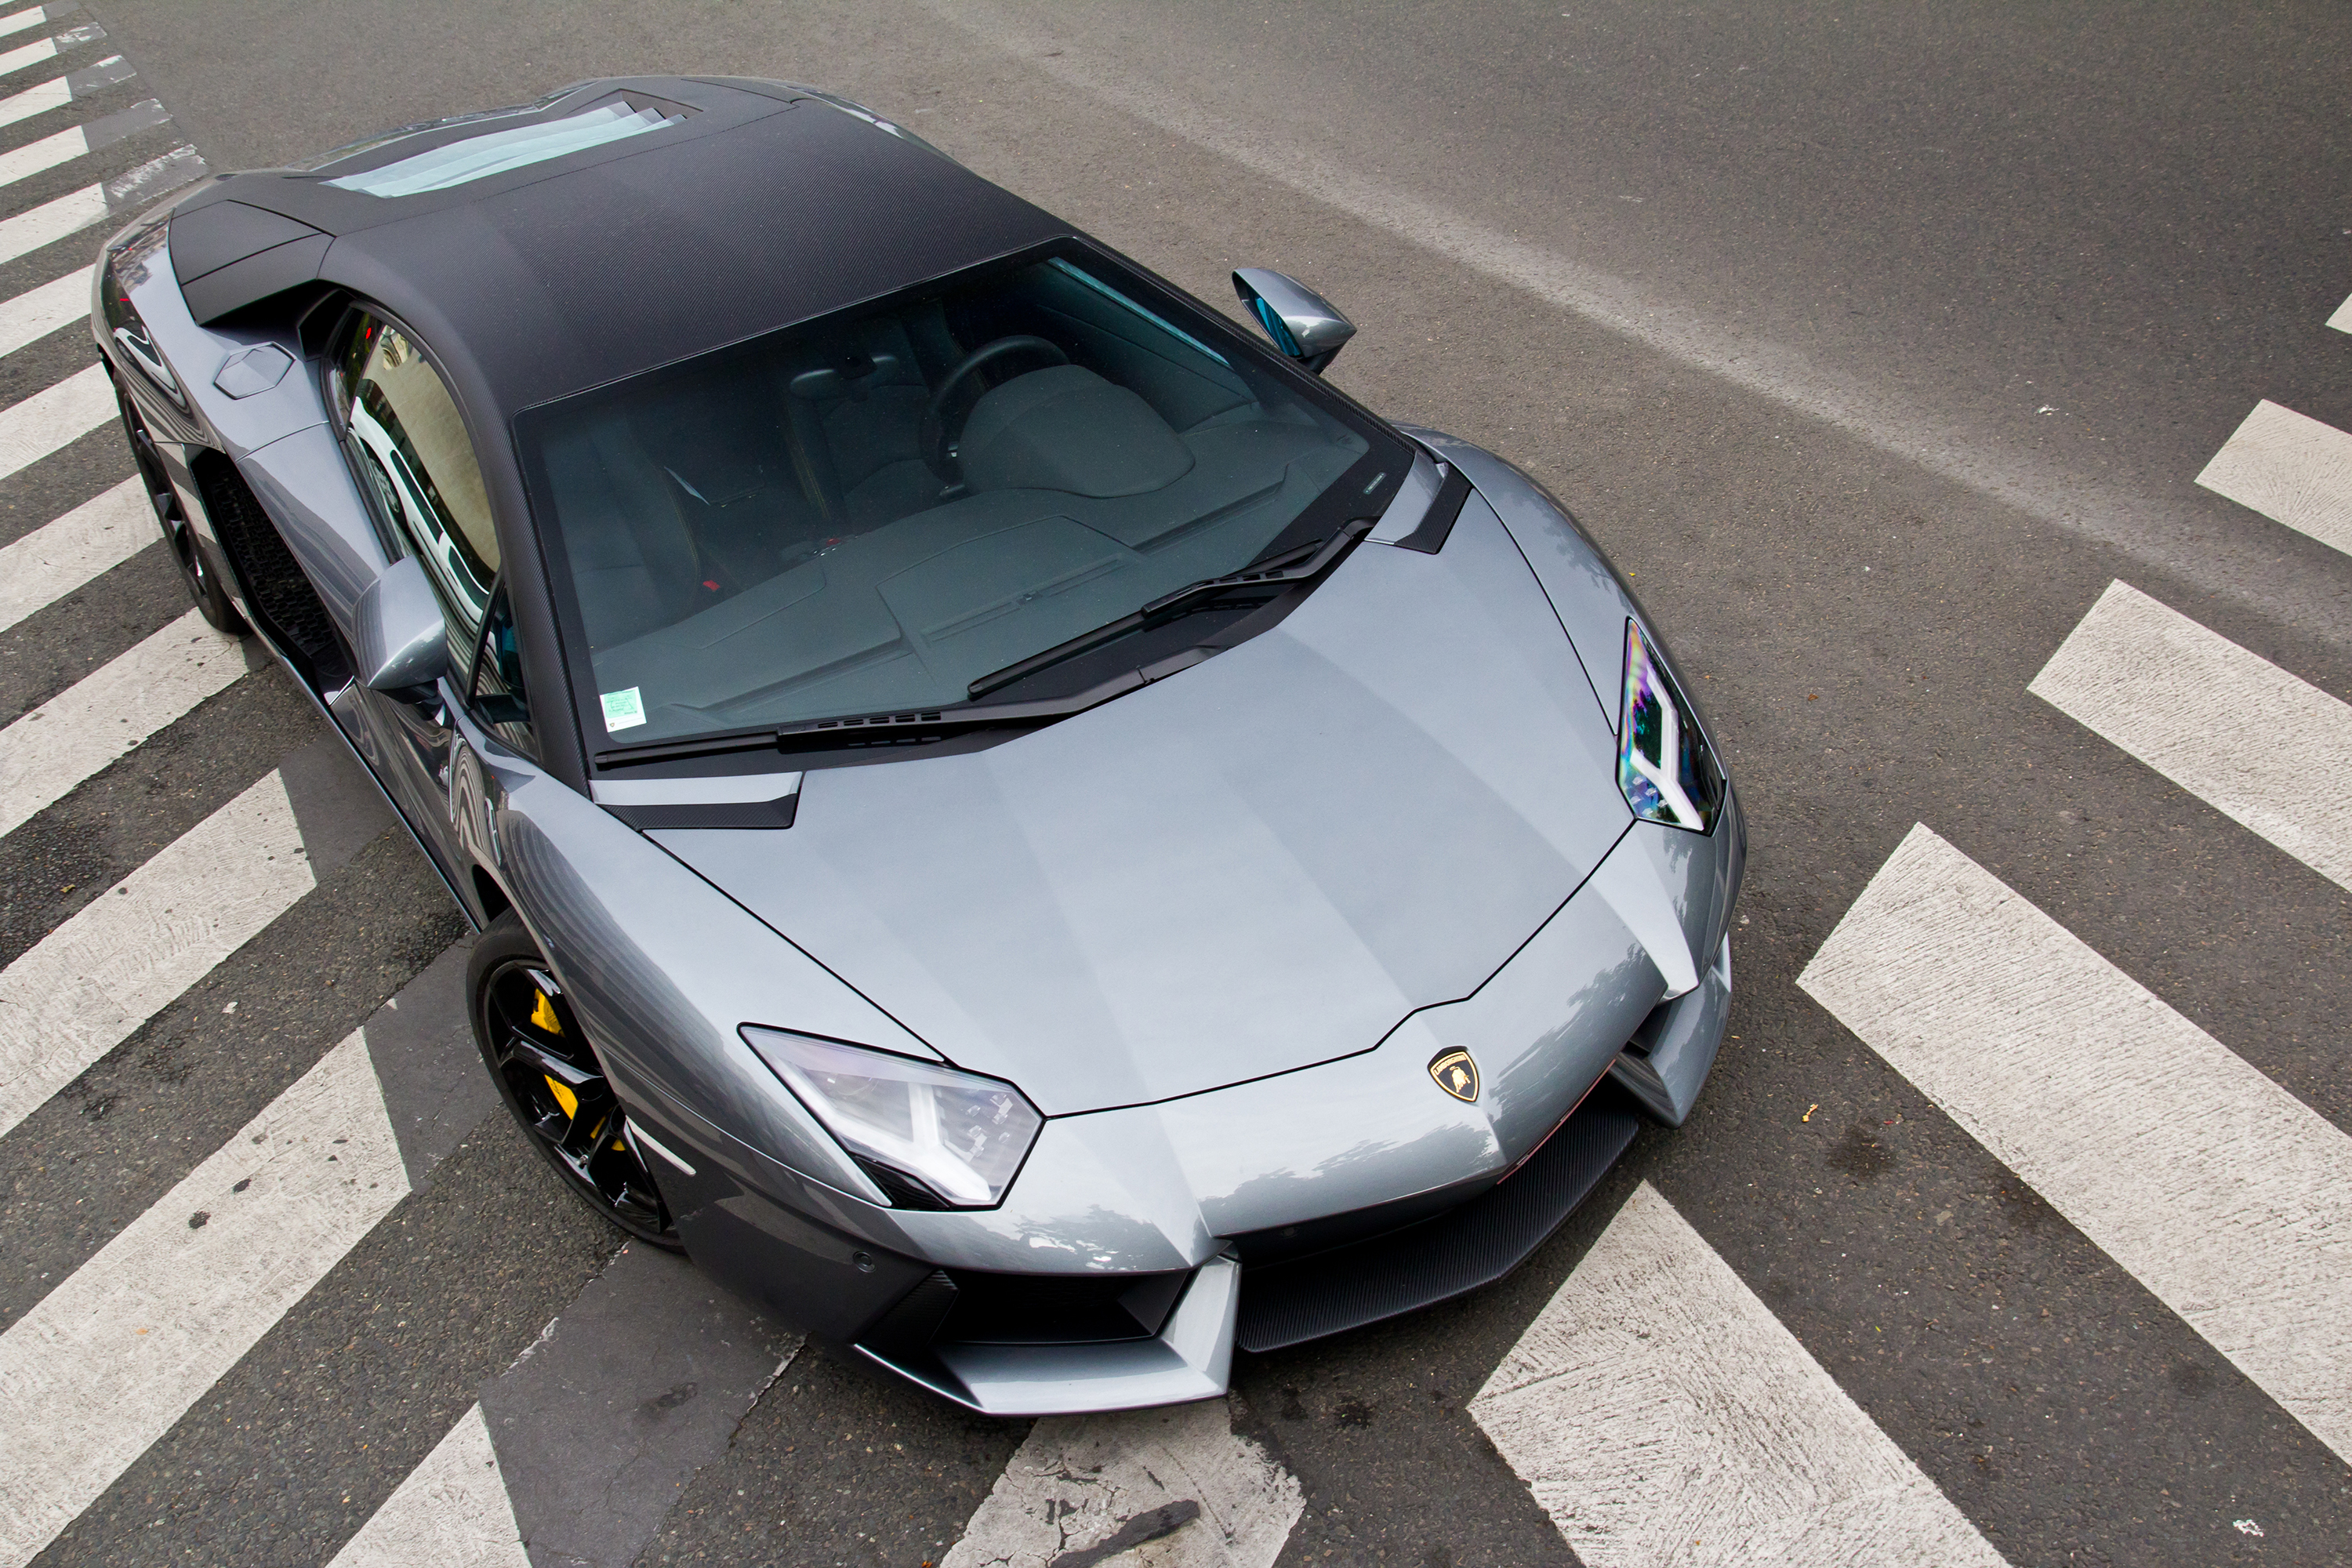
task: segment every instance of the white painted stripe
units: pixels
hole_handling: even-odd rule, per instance
[[[2326,326],[2352,333],[2352,298],[2347,298],[2327,320]]]
[[[70,193],[25,213],[0,221],[0,263],[4,263],[66,237],[106,217],[110,211],[103,186],[92,185]]]
[[[1805,989],[2335,1452],[2352,1461],[2352,1141],[1922,825],[1912,830],[1799,978]]]
[[[328,1568],[530,1568],[480,1407],[474,1405],[333,1559]]]
[[[0,834],[9,831],[241,676],[247,668],[238,641],[215,632],[193,608],[98,670],[0,731]]]
[[[0,304],[0,355],[10,353],[72,322],[87,320],[90,314],[93,279],[91,268],[80,268]]]
[[[1227,1402],[1213,1401],[1111,1415],[1040,1419],[1005,1468],[940,1568],[987,1568],[991,1565],[1045,1563],[1066,1552],[1108,1546],[1121,1562],[1148,1562],[1159,1568],[1272,1568],[1305,1504],[1300,1483],[1255,1443],[1233,1433]],[[1129,1553],[1146,1540],[1153,1542],[1148,1552]]]
[[[27,66],[54,58],[60,53],[55,40],[46,38],[0,54],[0,75],[10,73]]]
[[[81,156],[90,150],[82,128],[76,125],[0,154],[0,186],[15,183]]]
[[[59,77],[0,100],[0,126],[10,125],[72,101],[72,92],[67,78]]]
[[[102,1493],[343,1257],[409,1190],[392,1129],[361,1033],[355,1032],[0,1337],[0,1568],[21,1568]]]
[[[315,884],[287,794],[274,771],[59,925],[0,973],[0,1135],[5,1133],[287,910]]]
[[[2196,479],[2200,485],[2340,551],[2352,552],[2352,435],[2263,399]]]
[[[47,18],[45,7],[33,7],[0,16],[0,36],[11,35],[46,22]]]
[[[2347,889],[2352,889],[2352,805],[2335,783],[2352,773],[2352,706],[2268,662],[2122,582],[2111,584],[2028,689],[2226,815]]]
[[[4,630],[160,540],[160,531],[139,479],[127,480],[0,550],[0,630]],[[5,778],[8,743],[0,731],[0,778]]]
[[[1724,1568],[1764,1563],[2000,1568],[2005,1561],[1667,1202],[1644,1181],[1470,1403],[1469,1411],[1589,1568]]]
[[[103,365],[94,364],[0,412],[0,479],[15,474],[117,416],[116,398]]]

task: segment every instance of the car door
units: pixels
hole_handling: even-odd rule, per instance
[[[439,599],[448,631],[450,674],[433,685],[394,693],[356,689],[356,703],[385,783],[452,887],[479,918],[470,858],[451,811],[451,788],[457,741],[451,709],[468,695],[499,569],[500,552],[478,458],[449,386],[410,331],[383,315],[358,307],[346,317],[337,355],[337,408],[346,456],[373,507],[389,553],[418,558]]]

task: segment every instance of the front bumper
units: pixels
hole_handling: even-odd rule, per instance
[[[709,1272],[795,1323],[972,1408],[1002,1416],[1074,1413],[1179,1403],[1224,1392],[1234,1347],[1265,1351],[1406,1312],[1488,1283],[1520,1263],[1572,1212],[1633,1139],[1639,1109],[1670,1126],[1687,1117],[1722,1038],[1731,994],[1727,930],[1744,869],[1745,831],[1736,796],[1707,837],[1636,822],[1578,892],[1471,996],[1411,1014],[1374,1048],[1335,1062],[1166,1102],[1052,1118],[1004,1203],[996,1210],[937,1214],[881,1208],[805,1181],[678,1106],[656,1103],[635,1112],[682,1161],[659,1173],[689,1251]],[[1484,1079],[1476,1102],[1461,1103],[1435,1087],[1426,1065],[1455,1046],[1471,1050]],[[1058,1301],[1093,1292],[1084,1310],[1022,1307],[1024,1289]]]

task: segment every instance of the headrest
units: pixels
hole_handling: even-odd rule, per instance
[[[1097,498],[1129,496],[1160,489],[1190,471],[1192,453],[1144,398],[1080,366],[1066,364],[1031,372],[991,390],[977,402],[966,421],[959,449],[964,478],[974,491],[1016,489],[1049,489]]]

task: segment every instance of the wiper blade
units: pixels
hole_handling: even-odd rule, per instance
[[[1166,619],[1170,612],[1193,602],[1244,588],[1277,588],[1310,580],[1329,568],[1343,552],[1377,523],[1377,519],[1357,519],[1343,524],[1329,539],[1298,547],[1270,563],[1190,584],[1151,600],[1135,611],[971,681],[967,695],[974,699],[1015,683],[1038,671],[1091,651]]]
[[[1041,723],[1066,717],[1147,684],[1149,677],[1130,671],[1081,692],[1053,700],[1022,702],[969,703],[923,710],[889,711],[827,718],[792,725],[608,750],[595,754],[597,767],[609,769],[759,750],[789,752],[883,745],[922,744],[975,730]]]
[[[929,710],[884,711],[611,749],[594,754],[595,765],[607,769],[768,749],[787,752],[897,744],[921,744],[975,730],[1050,722],[1123,695],[1202,657],[1196,650],[1160,661],[1145,670],[1130,670],[1076,693],[1055,699],[1003,702],[971,701]],[[1311,580],[1328,568],[1379,520],[1359,519],[1344,523],[1330,539],[1285,552],[1265,564],[1187,584],[1118,619],[975,680],[967,689],[973,700],[1167,617],[1171,608],[1243,587],[1278,588]]]

